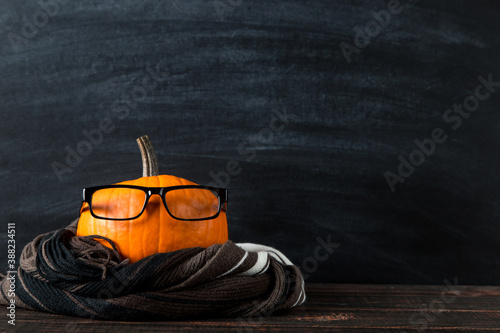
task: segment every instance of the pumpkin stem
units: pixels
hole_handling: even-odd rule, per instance
[[[151,142],[148,136],[144,135],[136,140],[141,152],[142,157],[143,171],[143,177],[157,176],[159,174],[157,158]]]

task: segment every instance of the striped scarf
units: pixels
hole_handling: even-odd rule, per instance
[[[230,241],[205,248],[199,247],[152,255],[132,264],[127,260],[122,260],[112,241],[102,236],[75,237],[75,222],[69,227],[38,236],[24,248],[15,277],[15,305],[22,308],[81,317],[108,320],[167,320],[208,317],[244,317],[264,313],[268,315],[277,310],[290,308],[305,302],[304,282],[299,269],[295,266],[280,252],[272,248],[251,243],[235,244]],[[0,304],[8,305],[12,297],[8,297],[10,284],[9,275],[0,275]],[[105,239],[111,245],[112,249],[100,244],[95,238]]]

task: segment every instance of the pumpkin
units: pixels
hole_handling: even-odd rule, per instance
[[[93,217],[86,201],[81,207],[77,230],[77,236],[101,235],[112,240],[123,258],[129,258],[131,263],[156,253],[168,252],[191,247],[207,247],[214,244],[228,241],[227,220],[225,210],[221,209],[219,216],[211,220],[186,221],[174,219],[166,210],[159,195],[151,196],[143,214],[133,220],[113,220],[101,219]],[[158,170],[155,153],[148,138],[145,136],[137,139],[143,159],[143,177],[133,180],[125,181],[117,184],[151,187],[165,187],[181,185],[198,185],[188,180],[170,175],[158,175]],[[143,201],[139,203],[132,198],[121,198],[111,201],[107,198],[101,196],[97,200],[105,202],[109,209],[134,209],[135,205],[142,205]],[[104,245],[110,247],[109,243],[100,239],[95,239]]]

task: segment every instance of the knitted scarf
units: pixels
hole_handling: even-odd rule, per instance
[[[10,279],[15,278],[15,305],[22,308],[66,315],[107,320],[168,320],[207,317],[243,317],[263,313],[268,315],[277,310],[290,308],[305,302],[304,283],[300,270],[281,253],[273,248],[255,244],[236,244],[230,241],[205,248],[199,247],[152,255],[132,264],[127,260],[122,260],[112,241],[102,236],[75,236],[76,228],[74,223],[68,227],[38,236],[23,249],[17,274],[0,275],[0,304],[10,304],[12,293],[9,297]],[[108,241],[112,249],[98,242],[96,237]]]

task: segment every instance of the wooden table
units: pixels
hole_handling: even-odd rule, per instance
[[[184,331],[221,332],[256,332],[268,330],[284,332],[307,332],[312,331],[337,332],[426,332],[483,332],[500,331],[500,287],[443,285],[439,286],[370,285],[336,284],[309,284],[306,288],[308,299],[305,304],[297,308],[269,316],[248,318],[199,320],[168,322],[115,322],[91,320],[16,309],[16,326],[7,325],[6,309],[2,305],[0,326],[2,332],[16,331],[21,332],[66,332],[70,333],[105,332],[161,332]]]

